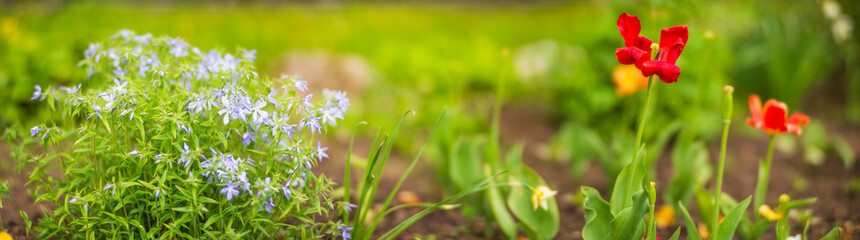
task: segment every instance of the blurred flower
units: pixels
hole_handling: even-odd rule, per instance
[[[615,85],[615,89],[616,93],[620,96],[627,96],[631,95],[640,90],[648,87],[648,78],[643,76],[640,71],[635,66],[629,65],[618,65],[614,70],[612,76],[612,81]]]
[[[775,221],[779,220],[783,218],[783,214],[778,211],[775,211],[771,209],[768,205],[761,205],[758,210],[759,214],[766,219],[770,221]]]
[[[34,127],[30,129],[30,133],[31,137],[32,137],[38,134],[41,130],[42,129],[38,126],[34,126]]]
[[[650,46],[654,42],[645,37],[639,35],[641,31],[641,25],[638,17],[624,13],[619,16],[617,23],[617,26],[625,42],[625,47],[616,49],[616,56],[619,62],[626,65],[633,64],[641,69],[641,65],[650,58],[651,50]]]
[[[673,208],[669,205],[664,204],[660,206],[655,214],[655,218],[657,227],[662,229],[671,226],[675,224],[675,212]]]
[[[43,90],[40,85],[36,85],[35,87],[35,91],[34,91],[30,100],[40,99],[39,100],[39,101],[43,101],[46,97],[46,92],[43,92]]]
[[[547,199],[554,197],[558,192],[552,190],[546,186],[539,186],[533,189],[532,201],[534,210],[537,210],[538,206],[539,206],[545,210],[549,210],[548,209]]]
[[[398,193],[398,199],[401,203],[408,204],[417,204],[422,202],[420,198],[414,192],[410,191],[405,191]]]
[[[335,228],[339,231],[340,231],[340,235],[341,235],[343,240],[346,240],[351,239],[351,235],[350,232],[351,232],[353,228],[351,227],[347,227],[347,225],[342,225]]]
[[[802,236],[799,234],[796,235],[787,237],[786,240],[802,240]]]
[[[788,116],[788,109],[785,103],[772,99],[768,100],[762,107],[760,98],[756,95],[751,95],[749,98],[749,104],[751,115],[752,116],[746,120],[748,125],[761,129],[772,135],[778,135],[786,132],[793,133],[798,135],[802,133],[801,125],[805,125],[809,122],[809,118],[805,115],[800,113],[794,113],[791,117],[786,120]]]
[[[710,232],[707,226],[701,222],[697,224],[697,228],[699,233],[703,240],[704,239],[708,239],[710,235]]]
[[[675,65],[677,59],[685,47],[688,39],[688,29],[686,25],[664,28],[661,32],[661,36],[658,53],[654,60],[650,60],[643,63],[641,68],[644,76],[658,75],[663,82],[668,83],[672,83],[677,82],[677,79],[680,74],[680,68]]]
[[[228,180],[226,183],[225,187],[221,189],[220,193],[225,195],[227,200],[231,201],[233,197],[239,194],[239,192],[236,187],[239,187],[239,183],[234,183]]]
[[[832,27],[832,31],[835,39],[837,43],[844,43],[848,42],[851,38],[853,34],[853,21],[850,16],[842,15],[834,20]]]
[[[790,201],[790,196],[789,196],[786,194],[782,194],[779,198],[779,202],[781,203],[785,203]]]
[[[831,0],[825,0],[821,2],[822,6],[822,9],[825,16],[830,19],[833,20],[837,19],[842,13],[841,12],[841,7],[838,2]]]
[[[12,240],[11,235],[10,235],[4,231],[0,231],[0,240]]]

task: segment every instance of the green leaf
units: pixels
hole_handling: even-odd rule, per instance
[[[639,239],[644,235],[644,225],[642,219],[648,211],[650,207],[649,205],[648,194],[644,191],[639,191],[634,196],[631,206],[620,211],[610,223],[612,227],[612,231],[610,239],[620,240]]]
[[[743,216],[743,215],[751,200],[751,197],[748,198],[736,205],[727,213],[722,221],[717,226],[718,240],[726,239],[727,240],[731,240],[733,237],[738,224]]]
[[[555,237],[559,229],[560,224],[558,207],[554,197],[546,199],[548,209],[539,208],[535,209],[532,202],[532,190],[524,186],[512,186],[507,200],[507,205],[520,222],[528,229],[536,233],[539,239],[551,239]],[[545,181],[535,172],[530,167],[522,166],[512,173],[511,182],[519,181],[533,187],[542,186],[546,186]]]
[[[512,239],[516,237],[516,223],[504,203],[504,198],[500,192],[499,187],[489,187],[485,193],[486,200],[495,220],[499,227],[502,231],[508,238]],[[484,171],[489,172],[489,167],[486,167]],[[494,185],[495,181],[490,181],[490,185]]]
[[[695,223],[690,215],[688,211],[683,205],[681,202],[678,202],[678,205],[685,220],[687,232],[687,240],[702,240],[702,238],[698,231],[697,227]]]
[[[843,230],[842,229],[838,227],[834,227],[830,232],[820,239],[823,240],[839,240],[839,238],[841,235]]]
[[[679,227],[678,227],[672,236],[669,240],[678,240],[680,236],[680,232],[681,228]]]
[[[481,173],[482,158],[480,153],[482,144],[478,143],[478,139],[471,139],[459,138],[452,152],[449,171],[452,182],[456,185],[457,189],[465,189],[469,186],[481,181],[484,177]]]
[[[627,164],[617,176],[613,190],[611,194],[610,203],[612,214],[616,216],[623,209],[629,207],[632,203],[633,194],[643,190],[642,183],[645,175],[645,171],[641,164],[644,160],[645,152],[644,145],[640,150],[639,161],[638,159],[639,166],[634,167],[632,162]]]
[[[602,199],[599,192],[595,189],[590,187],[581,187],[581,191],[584,197],[583,204],[584,213],[586,222],[582,230],[582,238],[585,240],[593,240],[604,239],[612,230],[610,223],[614,217],[611,213],[609,203]]]

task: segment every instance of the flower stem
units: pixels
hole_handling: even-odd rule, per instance
[[[657,82],[653,74],[649,79],[649,85],[645,103],[642,110],[640,117],[639,126],[637,132],[632,163],[632,169],[628,172],[629,174],[625,197],[629,195],[634,181],[633,176],[635,169],[638,165],[638,158],[641,142],[641,140],[644,130],[653,91],[656,86],[655,82]],[[625,206],[628,199],[626,197],[622,200],[622,206]]]
[[[774,144],[775,135],[771,135],[769,142],[768,150],[765,162],[762,166],[761,164],[758,175],[758,182],[756,186],[755,194],[754,199],[754,209],[758,209],[764,202],[766,195],[769,177],[769,175],[772,159]],[[762,217],[758,214],[755,214],[757,221]]]
[[[731,120],[725,120],[724,118],[723,131],[718,168],[716,184],[714,195],[714,208],[713,225],[711,229],[713,239],[718,239],[717,236],[718,234],[717,227],[719,223],[720,206],[721,194],[722,180],[723,182],[724,166],[726,153],[728,132]]]

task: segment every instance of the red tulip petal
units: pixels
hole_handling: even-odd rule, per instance
[[[659,76],[660,80],[668,84],[676,82],[680,74],[680,69],[676,65],[663,61],[652,60],[642,63],[642,70],[643,74],[647,77],[651,76],[655,74]]]
[[[790,118],[787,120],[788,124],[803,125],[807,125],[809,121],[809,117],[804,114],[800,113],[793,113]]]
[[[787,113],[787,109],[786,104],[773,99],[769,99],[764,105],[763,110],[764,129],[769,132],[783,132],[787,131],[786,122]]]
[[[638,17],[631,15],[626,14],[628,13],[624,13],[619,16],[619,18],[617,22],[617,26],[621,34],[625,41],[625,46],[629,47],[633,46],[637,46],[637,42],[639,35],[641,31],[641,25]]]
[[[748,100],[749,108],[751,113],[751,117],[747,119],[747,124],[754,127],[759,128],[763,127],[761,110],[762,106],[761,99],[756,95],[754,94],[749,96]]]
[[[637,43],[636,47],[645,51],[649,53],[649,55],[652,51],[651,45],[654,43],[653,41],[643,36],[638,36]]]
[[[616,56],[620,64],[636,64],[638,68],[642,62],[646,61],[650,58],[650,54],[642,50],[635,47],[625,47],[616,49]]]
[[[685,25],[662,29],[661,33],[660,46],[660,50],[661,60],[665,61],[669,63],[674,64],[684,48],[688,39],[688,27]]]

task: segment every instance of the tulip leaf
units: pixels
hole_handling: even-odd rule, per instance
[[[650,205],[649,206],[648,194],[644,191],[639,191],[634,195],[632,205],[620,211],[610,223],[612,227],[612,231],[610,239],[618,240],[639,239],[644,235],[644,225],[642,219],[649,209]]]
[[[481,170],[481,145],[477,139],[468,139],[460,138],[457,141],[452,152],[450,162],[449,175],[452,181],[458,190],[466,189],[469,186],[481,181],[484,177]]]
[[[583,204],[584,213],[586,222],[582,230],[582,238],[585,240],[595,240],[604,239],[612,230],[610,223],[614,217],[611,213],[609,203],[602,199],[599,192],[595,189],[591,187],[581,187],[581,191],[584,197]]]
[[[688,211],[683,205],[681,202],[678,202],[678,205],[685,220],[687,231],[687,240],[701,240],[702,238],[699,232],[695,223],[690,215]]]
[[[615,182],[613,190],[611,194],[610,203],[612,214],[617,216],[620,211],[630,206],[632,203],[631,199],[635,193],[643,190],[642,184],[645,174],[645,170],[642,166],[645,156],[644,144],[640,149],[640,153],[638,157],[638,166],[633,166],[632,162],[627,164],[618,175]]]
[[[490,187],[485,193],[485,195],[489,204],[488,204],[491,211],[495,220],[499,227],[506,236],[511,239],[516,237],[516,223],[511,215],[508,210],[504,203],[504,199],[499,189],[501,187]],[[490,186],[496,182],[491,179]],[[489,171],[489,166],[484,170]]]
[[[748,198],[736,205],[728,212],[724,218],[718,225],[716,230],[718,234],[718,240],[724,239],[731,240],[734,234],[735,230],[751,200],[749,196]]]
[[[555,197],[546,198],[547,209],[543,209],[540,205],[535,210],[532,200],[532,190],[524,186],[512,186],[507,200],[507,204],[511,211],[517,218],[527,229],[536,233],[538,239],[553,239],[558,232],[560,223],[559,218],[559,212]],[[545,181],[529,167],[522,166],[512,172],[512,182],[521,182],[533,187],[542,186],[546,186]]]
[[[823,240],[838,240],[842,234],[842,229],[838,227],[834,227],[830,232],[820,239]]]
[[[681,228],[679,227],[678,227],[672,236],[669,240],[678,240],[680,236],[680,232]]]

